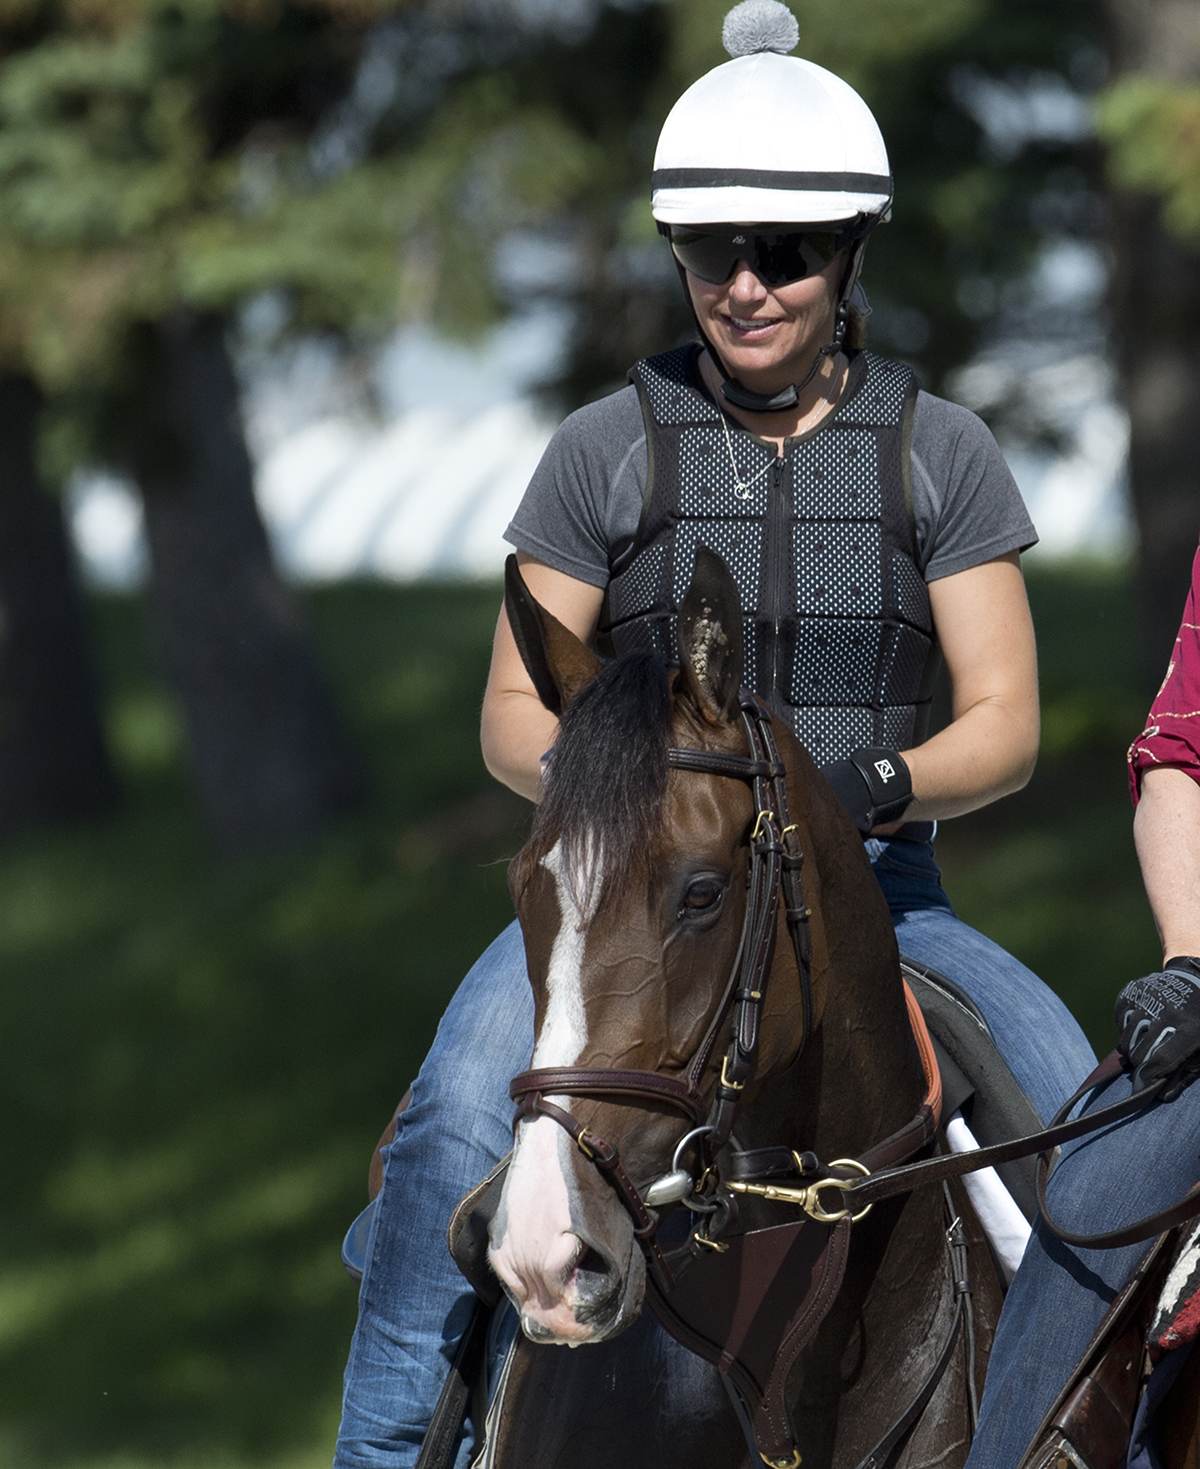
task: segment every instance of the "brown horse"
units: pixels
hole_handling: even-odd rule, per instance
[[[751,782],[703,767],[753,755],[739,710],[742,614],[732,580],[720,559],[702,550],[680,622],[680,668],[642,652],[603,665],[510,576],[509,615],[536,689],[563,720],[531,838],[510,869],[536,1003],[535,1067],[672,1077],[676,1092],[721,1013],[744,940],[753,838],[761,823]],[[489,1260],[524,1325],[493,1418],[487,1462],[508,1469],[610,1469],[614,1464],[677,1469],[736,1469],[756,1463],[719,1371],[672,1340],[642,1307],[656,1259],[634,1205],[595,1160],[596,1146],[616,1150],[635,1200],[681,1195],[668,1181],[693,1169],[704,1135],[679,1148],[695,1124],[674,1094],[592,1095],[582,1088],[526,1109],[491,1227]],[[907,1011],[893,926],[857,832],[800,744],[776,726],[794,842],[802,849],[811,938],[807,1004],[783,909],[765,973],[753,1070],[743,1084],[723,1076],[725,1035],[706,1055],[696,1088],[705,1106],[737,1093],[732,1142],[742,1153],[761,1148],[853,1160],[910,1123],[926,1096],[926,1077]],[[794,1444],[806,1469],[856,1469],[919,1398],[942,1355],[949,1363],[930,1396],[876,1466],[961,1465],[969,1445],[968,1374],[979,1389],[1001,1296],[987,1250],[973,1224],[968,1227],[978,1349],[971,1364],[967,1332],[953,1336],[957,1307],[943,1190],[932,1187],[886,1201],[851,1227],[842,1286],[786,1378]],[[743,1194],[724,1240],[798,1217],[795,1205]],[[702,1250],[682,1246],[681,1211],[663,1223],[661,1248],[677,1272]],[[684,769],[669,751],[705,752]],[[553,1351],[537,1342],[588,1346],[585,1351]],[[968,1204],[955,1193],[954,1208],[967,1220]]]

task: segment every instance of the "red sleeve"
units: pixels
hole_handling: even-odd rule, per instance
[[[1131,745],[1128,755],[1131,790],[1135,806],[1139,797],[1141,772],[1153,766],[1162,765],[1180,768],[1200,784],[1200,554],[1198,550],[1193,566],[1192,584],[1179,633],[1164,681],[1151,707],[1146,728]]]

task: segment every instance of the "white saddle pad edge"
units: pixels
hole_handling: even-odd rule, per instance
[[[1010,1284],[1022,1258],[1032,1230],[994,1168],[989,1167],[962,1176],[965,1188],[1000,1265],[1006,1287]],[[959,1110],[946,1122],[945,1131],[948,1144],[954,1153],[978,1151],[980,1146]]]

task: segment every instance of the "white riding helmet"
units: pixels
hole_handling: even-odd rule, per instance
[[[891,205],[892,183],[885,144],[871,110],[845,81],[814,63],[787,54],[799,43],[799,29],[791,12],[776,0],[746,0],[726,15],[722,39],[733,60],[716,67],[692,85],[674,105],[663,126],[653,162],[652,214],[663,226],[750,222],[812,224],[857,219],[879,222]]]

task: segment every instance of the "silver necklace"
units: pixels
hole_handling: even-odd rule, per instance
[[[727,415],[721,411],[721,420],[735,482],[734,494],[744,501],[749,501],[751,497],[750,491],[755,484],[768,473],[777,461],[778,455],[774,456],[755,474],[749,479],[743,479],[738,468],[733,449]]]
[[[727,414],[719,409],[723,430],[735,483],[734,494],[744,501],[749,501],[751,497],[750,491],[756,483],[766,475],[783,456],[777,453],[761,469],[748,479],[743,478],[739,470],[734,453]],[[835,369],[832,375],[830,386],[823,400],[805,417],[811,422],[815,415],[830,406],[840,375],[835,361]],[[799,432],[808,425],[798,425]]]

